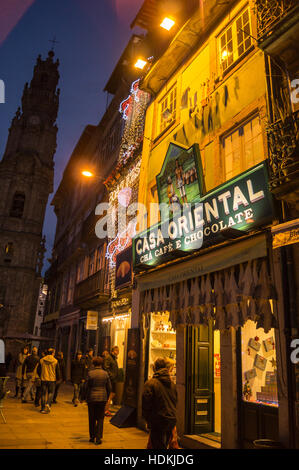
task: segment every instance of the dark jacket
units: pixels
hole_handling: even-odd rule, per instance
[[[176,423],[176,416],[177,394],[176,385],[171,381],[168,369],[163,368],[157,371],[153,376],[153,378],[146,382],[144,386],[144,391],[142,397],[142,414],[149,425],[162,425],[173,424],[174,427]]]
[[[86,380],[86,372],[85,361],[81,359],[79,362],[77,359],[74,359],[71,364],[71,380],[73,384],[78,384],[82,382],[82,380]]]
[[[85,360],[85,367],[86,367],[88,371],[93,367],[93,362],[92,364],[93,359],[94,358],[88,355],[86,355]]]
[[[103,402],[107,402],[107,401],[112,389],[110,380],[109,376],[106,371],[105,371],[100,367],[95,367],[88,372],[87,387],[86,400],[88,403]]]
[[[64,358],[56,358],[58,362],[60,369],[60,380],[65,381],[66,381],[66,369],[65,362]]]
[[[33,373],[36,367],[40,360],[39,356],[37,355],[30,354],[30,355],[26,357],[25,361],[23,362],[22,369],[22,374],[24,375],[25,371],[27,373]]]
[[[104,360],[104,370],[106,370],[109,375],[111,382],[117,382],[118,374],[118,370],[117,357],[112,354],[109,354]]]

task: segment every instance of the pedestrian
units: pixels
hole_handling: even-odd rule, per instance
[[[156,449],[167,449],[173,438],[173,434],[176,424],[176,416],[177,394],[176,386],[172,381],[170,377],[169,370],[170,364],[163,358],[157,358],[154,364],[154,374],[152,378],[145,383],[142,398],[142,414],[145,419],[150,430],[150,434],[149,438],[150,444],[149,448]]]
[[[29,350],[27,346],[24,346],[21,350],[21,351],[18,355],[16,361],[16,385],[15,396],[13,397],[17,398],[19,390],[21,391],[21,398],[23,398],[24,390],[24,383],[22,371],[22,367],[25,360],[28,355]]]
[[[78,351],[76,354],[75,358],[72,362],[71,367],[71,380],[73,384],[74,389],[74,393],[72,401],[72,402],[76,408],[77,407],[79,402],[79,397],[81,390],[81,388],[85,380],[86,376],[86,371],[85,362],[82,358],[82,352]]]
[[[87,380],[87,394],[86,399],[88,406],[89,426],[90,442],[95,442],[96,445],[101,444],[103,436],[103,426],[105,409],[108,398],[111,392],[111,384],[109,376],[107,372],[103,370],[104,359],[101,357],[95,357],[93,360],[93,368],[89,369]]]
[[[62,383],[66,381],[66,369],[65,362],[62,351],[58,351],[57,356],[56,358],[59,364],[60,372],[60,380],[58,381],[56,381],[54,394],[53,398],[52,403],[56,404],[57,402],[57,397],[59,389]]]
[[[104,370],[108,373],[111,383],[112,389],[106,405],[105,414],[105,416],[112,416],[112,414],[109,409],[110,408],[110,404],[115,396],[116,394],[116,386],[118,375],[118,367],[117,358],[119,354],[119,350],[118,346],[114,346],[111,351],[111,353],[105,352],[104,363],[104,367],[103,365]]]
[[[26,377],[26,381],[27,385],[25,389],[22,401],[22,403],[27,403],[27,398],[30,392],[32,401],[33,399],[33,392],[32,390],[34,386],[35,381],[36,371],[40,359],[38,355],[38,351],[36,347],[33,347],[32,350],[31,354],[27,356],[23,363],[22,367],[22,371],[23,377]]]
[[[85,358],[85,364],[88,372],[93,366],[93,356],[94,352],[92,348],[89,348]]]
[[[48,353],[45,357],[41,358],[40,363],[38,370],[39,375],[41,379],[41,413],[50,413],[52,401],[54,393],[56,380],[60,380],[60,372],[58,360],[54,358],[55,349],[49,347]]]

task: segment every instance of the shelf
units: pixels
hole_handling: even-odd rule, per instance
[[[176,348],[166,348],[160,347],[162,348],[151,347],[151,350],[158,350],[162,351],[160,350],[171,351],[176,351]]]
[[[168,331],[167,331],[151,330],[151,333],[168,334],[176,335],[176,332]]]

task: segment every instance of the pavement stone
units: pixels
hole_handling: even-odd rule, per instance
[[[11,392],[4,402],[4,413],[7,423],[5,425],[0,415],[0,449],[84,449],[93,450],[102,449],[146,449],[148,434],[137,428],[117,428],[110,423],[110,418],[105,418],[103,442],[99,446],[89,443],[88,420],[88,412],[86,404],[80,404],[75,408],[71,401],[73,393],[72,384],[64,384],[60,387],[57,404],[53,404],[49,414],[40,414],[40,408],[34,407],[33,401],[23,404],[20,399],[14,398],[14,381],[10,380],[7,387]]]

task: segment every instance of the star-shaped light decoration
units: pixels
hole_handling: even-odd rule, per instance
[[[275,359],[273,358],[275,357],[273,357],[270,362],[271,362],[273,368],[276,368],[277,367],[277,363]]]

